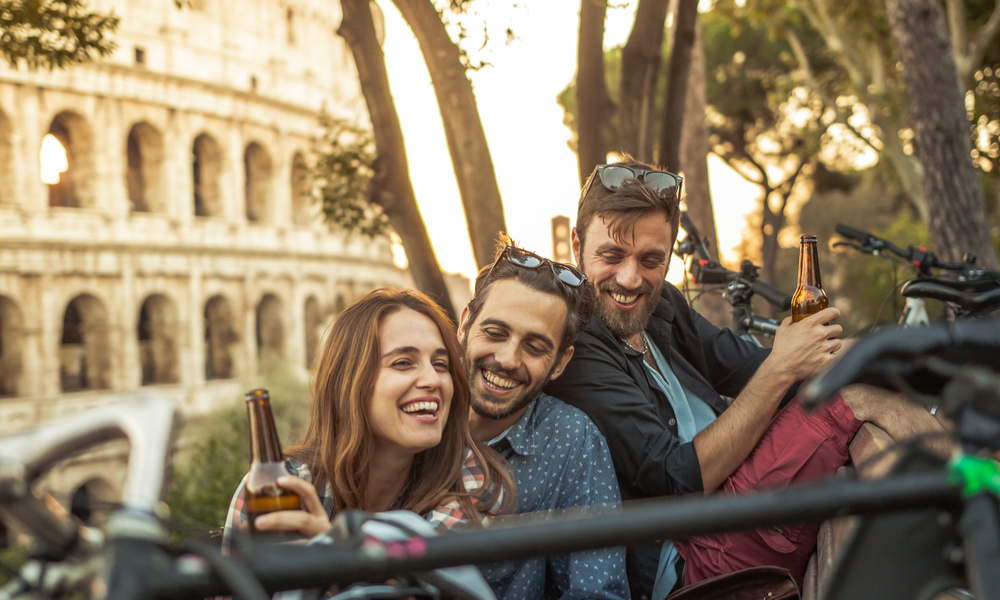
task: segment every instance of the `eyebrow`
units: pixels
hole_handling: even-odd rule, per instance
[[[415,354],[420,352],[419,348],[412,346],[401,346],[403,347],[398,347],[383,354],[380,358],[384,359],[393,355],[404,354]],[[443,347],[439,347],[432,352],[432,355],[436,356],[441,355],[448,355],[447,349]]]
[[[603,244],[598,246],[595,250],[596,253],[601,253],[609,251],[624,251],[624,248],[619,245],[612,242],[606,242]]]
[[[595,253],[600,254],[600,253],[612,251],[625,252],[625,249],[621,246],[612,242],[607,242],[595,248]],[[661,260],[665,260],[667,255],[665,251],[658,249],[640,253],[644,256],[650,256],[655,257]]]
[[[555,345],[551,338],[543,333],[531,331],[527,331],[527,335],[536,338],[549,347],[549,349],[555,348]],[[498,319],[484,319],[480,324],[480,326],[493,325],[501,326],[509,331],[511,328],[507,323]]]

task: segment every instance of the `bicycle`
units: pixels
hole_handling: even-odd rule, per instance
[[[719,286],[714,289],[704,290],[700,293],[714,293],[719,290],[724,290],[723,295],[732,307],[731,330],[740,337],[757,345],[761,345],[756,335],[772,337],[781,323],[776,320],[753,314],[752,299],[755,294],[764,298],[776,312],[790,311],[792,297],[759,279],[759,268],[746,259],[742,261],[739,272],[730,271],[711,258],[708,252],[707,243],[686,213],[681,212],[680,226],[686,233],[686,237],[677,243],[674,254],[686,261],[690,259],[688,270],[693,283]]]
[[[870,233],[838,223],[836,227],[837,233],[853,242],[835,242],[833,247],[846,246],[871,255],[880,256],[884,250],[902,259],[916,271],[916,276],[904,284],[899,293],[907,300],[898,324],[908,327],[926,324],[930,321],[926,308],[926,298],[942,301],[954,318],[976,318],[1000,309],[1000,272],[977,268],[975,264],[976,258],[975,254],[965,254],[962,263],[950,263],[942,261],[932,252],[911,246],[903,250],[891,242],[877,237]],[[949,272],[953,277],[934,276],[934,270]]]
[[[967,578],[979,600],[1000,600],[1000,523],[995,496],[1000,495],[1000,469],[977,454],[1000,450],[1000,319],[931,324],[924,328],[882,332],[860,341],[830,370],[805,388],[805,402],[818,405],[847,383],[863,382],[911,392],[915,401],[940,404],[957,422],[957,436],[968,453],[946,470],[932,461],[905,461],[897,474],[876,481],[833,481],[741,497],[698,497],[643,502],[619,513],[599,516],[571,515],[528,526],[512,526],[434,537],[407,534],[402,541],[386,542],[368,537],[322,546],[264,546],[244,540],[239,559],[221,556],[217,549],[190,542],[177,547],[166,543],[161,502],[176,414],[169,400],[147,397],[98,409],[21,434],[0,438],[0,514],[5,522],[16,521],[39,542],[32,553],[35,567],[22,570],[0,598],[47,597],[85,588],[115,600],[150,598],[200,598],[231,593],[254,600],[278,591],[382,581],[405,574],[456,566],[528,558],[610,546],[820,520],[844,515],[868,515],[838,570],[842,582],[828,592],[829,600],[852,598],[911,599],[920,591],[931,593]],[[31,483],[60,458],[106,440],[125,436],[132,445],[123,505],[109,519],[105,537],[66,519],[32,492]],[[869,564],[877,565],[883,585],[871,586]],[[344,511],[341,519],[362,521],[369,517]],[[956,540],[967,545],[963,557],[951,551]],[[399,597],[401,590],[378,590],[385,597]],[[976,479],[976,467],[988,475]],[[874,564],[861,559],[878,556]],[[489,598],[467,594],[463,598]]]

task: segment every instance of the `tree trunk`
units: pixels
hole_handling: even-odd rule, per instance
[[[576,95],[579,173],[581,186],[597,165],[605,163],[609,149],[608,124],[614,112],[614,105],[608,94],[605,76],[603,42],[607,0],[581,0],[580,23],[578,43],[578,66],[576,82]]]
[[[504,212],[493,163],[479,114],[471,82],[462,63],[460,50],[451,39],[439,14],[431,0],[392,0],[416,36],[431,77],[443,122],[448,146],[466,216],[474,257],[479,269],[494,262],[497,233],[506,231]]]
[[[691,60],[692,47],[694,43],[698,0],[679,0],[678,2],[668,74],[667,93],[659,143],[659,163],[668,169],[677,169],[680,162],[680,144],[684,119],[684,112]]]
[[[357,68],[362,92],[370,114],[377,151],[373,177],[369,191],[370,201],[380,206],[399,236],[406,251],[415,286],[433,298],[455,319],[456,315],[415,198],[410,180],[403,136],[388,80],[382,49],[378,42],[368,0],[342,0],[343,18],[338,33],[349,45]]]
[[[619,142],[622,149],[641,161],[651,162],[653,158],[653,123],[658,79],[662,60],[662,46],[669,0],[639,0],[633,27],[622,53],[620,94],[618,111],[619,119]]]
[[[720,254],[708,179],[707,158],[709,150],[708,131],[705,119],[706,98],[705,91],[705,61],[700,30],[700,26],[696,26],[694,44],[692,48],[690,72],[688,81],[680,150],[680,168],[684,173],[685,200],[688,214],[703,237],[708,239],[708,250],[713,260],[719,260]],[[700,314],[718,327],[728,327],[731,323],[731,308],[721,295],[713,293],[700,293],[698,300],[694,305]],[[703,286],[696,286],[697,292],[703,292]]]
[[[937,252],[944,260],[958,262],[966,251],[976,253],[980,266],[996,269],[998,265],[996,252],[992,242],[982,186],[970,157],[972,149],[962,87],[951,49],[942,8],[938,0],[886,0],[887,16],[896,48],[903,67],[917,147],[924,174],[924,185],[928,205],[930,234]]]

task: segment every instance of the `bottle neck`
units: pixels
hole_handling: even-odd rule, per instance
[[[247,405],[250,435],[251,463],[282,462],[284,459],[269,400],[259,397],[247,400]]]
[[[818,262],[817,243],[814,239],[810,241],[802,241],[800,245],[799,272],[799,286],[822,287]]]

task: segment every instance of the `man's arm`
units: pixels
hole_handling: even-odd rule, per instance
[[[828,308],[792,326],[790,317],[785,319],[776,335],[771,353],[726,411],[693,439],[700,467],[703,487],[706,494],[713,491],[742,464],[766,430],[785,393],[794,383],[808,378],[834,360],[833,353],[840,348],[842,341],[837,339],[842,331],[841,326],[827,324],[841,315],[837,308]]]
[[[548,564],[563,600],[591,599],[598,600],[627,600],[630,596],[625,566],[625,552],[623,547],[612,547],[549,558]],[[608,447],[596,426],[587,419],[584,444],[578,445],[576,453],[567,457],[566,477],[573,477],[563,489],[558,506],[562,509],[587,506],[605,506],[607,511],[620,511],[620,494]]]

